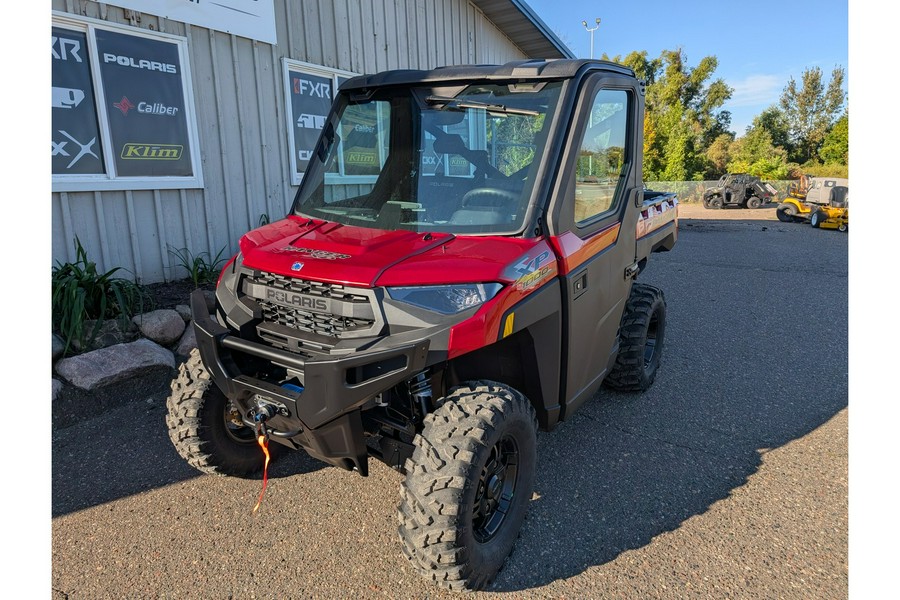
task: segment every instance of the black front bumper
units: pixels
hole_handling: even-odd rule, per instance
[[[240,411],[245,421],[250,421],[250,415],[260,401],[282,405],[286,409],[266,422],[274,440],[295,448],[302,447],[313,456],[331,464],[349,469],[356,467],[363,475],[367,474],[367,451],[362,426],[361,407],[373,397],[410,378],[424,368],[428,354],[429,340],[424,340],[385,350],[357,352],[341,357],[326,356],[307,359],[292,353],[263,344],[242,339],[220,324],[209,314],[203,292],[197,289],[191,296],[191,306],[197,343],[203,362],[215,383]],[[237,353],[253,356],[302,373],[303,392],[296,392],[274,383],[243,373],[233,357]]]

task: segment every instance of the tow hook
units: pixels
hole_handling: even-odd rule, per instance
[[[270,428],[266,424],[270,419],[278,415],[287,416],[287,410],[282,406],[264,401],[260,399],[254,408],[250,410],[249,416],[256,431],[258,432],[263,431],[267,437],[270,436],[281,438],[292,438],[298,435],[303,431],[302,427],[288,431],[280,431]]]
[[[255,408],[250,412],[255,423],[261,426],[268,420],[278,414],[278,410],[276,406],[268,403],[259,402]]]

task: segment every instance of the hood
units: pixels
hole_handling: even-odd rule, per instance
[[[446,233],[428,233],[399,230],[390,231],[358,227],[293,216],[249,232],[239,241],[244,266],[286,276],[360,287],[415,285],[473,282],[506,282],[510,279],[507,267],[537,244],[538,240],[488,236],[456,236]]]

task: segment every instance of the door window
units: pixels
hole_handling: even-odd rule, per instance
[[[629,108],[629,99],[627,91],[603,89],[596,92],[588,122],[581,142],[575,174],[575,201],[574,212],[575,222],[580,225],[613,212],[618,208],[617,189],[627,170],[627,165],[631,157],[626,145]]]

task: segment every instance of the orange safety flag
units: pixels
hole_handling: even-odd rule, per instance
[[[252,512],[255,513],[260,506],[267,484],[267,472],[270,459],[270,455],[268,449],[268,437],[262,434],[258,436],[258,443],[264,452],[265,458],[263,476],[263,485],[257,502]]]

